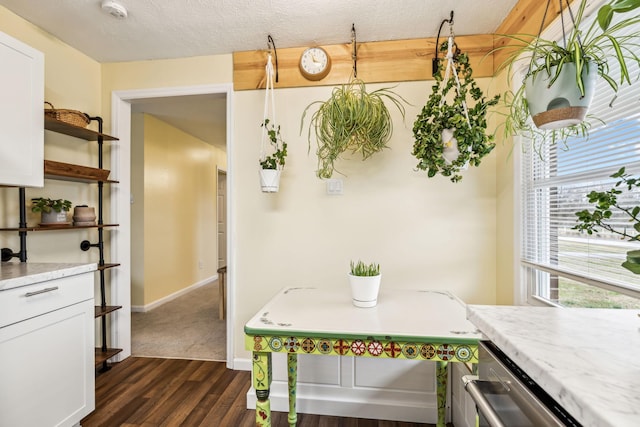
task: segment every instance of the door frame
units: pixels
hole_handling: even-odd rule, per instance
[[[112,233],[111,258],[120,262],[121,266],[113,271],[114,286],[111,297],[112,303],[123,306],[116,316],[116,326],[111,328],[111,341],[118,348],[123,348],[117,360],[121,360],[131,355],[131,297],[130,293],[131,279],[131,223],[130,219],[131,181],[131,103],[138,99],[189,95],[226,94],[227,209],[227,275],[225,279],[227,286],[227,337],[226,348],[227,356],[226,367],[234,370],[234,328],[235,314],[234,310],[235,292],[234,280],[235,276],[233,195],[232,191],[233,185],[233,84],[207,85],[138,89],[111,92],[111,134],[120,139],[112,145],[111,171],[119,182],[111,191],[111,215],[121,226]]]

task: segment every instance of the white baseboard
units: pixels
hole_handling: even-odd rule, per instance
[[[195,289],[210,283],[218,279],[218,274],[202,280],[194,284],[180,290],[169,295],[144,306],[131,306],[131,312],[147,312],[162,305],[183,295]]]
[[[250,371],[252,370],[252,361],[251,359],[243,358],[234,358],[233,361],[233,370]]]

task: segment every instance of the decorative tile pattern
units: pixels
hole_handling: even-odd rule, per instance
[[[395,358],[415,360],[447,361],[477,363],[477,346],[469,344],[427,343],[405,342],[390,340],[379,340],[371,338],[365,339],[337,339],[306,337],[282,336],[247,336],[246,340],[247,348],[253,351],[267,351],[294,354],[309,354],[389,358]]]

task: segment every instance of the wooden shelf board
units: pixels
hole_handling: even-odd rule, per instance
[[[122,351],[122,349],[112,348],[108,348],[104,353],[101,348],[95,348],[95,366],[97,366],[111,358]]]
[[[122,308],[122,306],[104,306],[106,307],[99,306],[95,306],[94,309],[94,318],[98,318],[102,316],[115,311]]]
[[[53,179],[80,182],[98,182],[117,183],[117,181],[107,179],[110,171],[103,169],[95,168],[72,164],[48,160],[44,160],[44,175],[45,179]]]
[[[87,141],[97,141],[101,136],[104,141],[117,141],[118,138],[89,129],[73,125],[45,116],[44,125],[45,129],[48,130],[86,140]]]
[[[104,270],[116,267],[122,265],[119,263],[106,263],[108,264],[100,265],[98,266],[98,270]]]
[[[116,227],[120,226],[117,224],[87,225],[77,226],[64,224],[64,225],[37,226],[28,226],[24,228],[17,227],[13,228],[0,228],[0,231],[50,231],[65,230],[78,229],[99,228]]]

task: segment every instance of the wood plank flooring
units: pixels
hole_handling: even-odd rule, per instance
[[[246,427],[255,426],[255,411],[246,409],[246,394],[250,385],[250,372],[228,370],[223,362],[131,357],[113,366],[110,371],[99,375],[96,379],[96,410],[80,422],[83,427],[178,427]],[[427,427],[432,425],[427,424],[385,421],[304,414],[298,414],[298,427]],[[286,413],[272,412],[272,427],[288,427]]]

